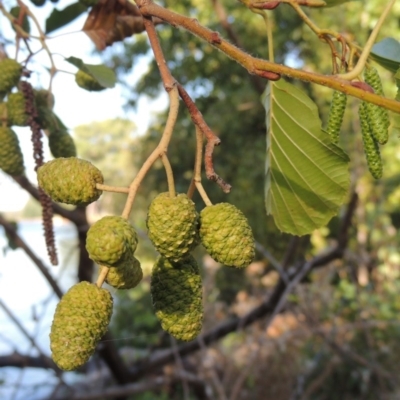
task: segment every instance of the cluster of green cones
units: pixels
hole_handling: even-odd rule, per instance
[[[253,261],[255,254],[255,243],[251,229],[244,214],[233,205],[226,203],[207,206],[199,214],[192,200],[185,193],[172,196],[168,193],[160,193],[150,204],[146,221],[149,238],[160,255],[153,267],[151,277],[151,292],[155,313],[161,324],[162,328],[178,340],[187,341],[195,339],[201,331],[204,311],[202,294],[203,290],[200,269],[191,252],[201,243],[214,260],[228,267],[245,268]],[[51,331],[51,347],[54,361],[63,369],[75,369],[87,361],[104,333],[111,317],[112,299],[108,291],[91,284],[82,282],[71,288],[61,301],[56,311]],[[92,225],[87,234],[86,247],[90,258],[102,267],[107,269],[106,282],[116,289],[131,289],[138,285],[143,276],[140,261],[134,256],[139,241],[136,231],[127,219],[119,216],[105,216]],[[101,172],[89,162],[75,157],[55,159],[38,168],[38,181],[43,190],[55,201],[77,205],[86,205],[98,199],[103,192],[96,187],[104,182]],[[82,309],[75,310],[80,301]],[[64,329],[72,325],[77,327]],[[80,355],[73,357],[72,353]]]

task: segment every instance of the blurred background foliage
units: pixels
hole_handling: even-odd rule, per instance
[[[230,334],[218,343],[184,360],[186,369],[203,377],[214,389],[220,399],[300,399],[305,400],[400,399],[400,378],[398,372],[400,357],[399,237],[400,217],[400,148],[398,134],[393,130],[389,143],[383,149],[384,177],[375,182],[366,168],[357,113],[359,100],[349,98],[341,136],[341,145],[351,158],[351,185],[358,193],[359,199],[350,234],[349,246],[343,258],[313,272],[307,281],[298,286],[284,312],[265,330],[266,321],[262,320],[244,331]],[[227,201],[239,207],[249,219],[257,242],[278,261],[289,255],[292,266],[332,246],[336,238],[339,218],[334,218],[327,227],[299,240],[279,232],[264,209],[265,115],[260,100],[266,81],[251,76],[240,66],[207,44],[183,30],[166,25],[157,25],[161,43],[173,76],[186,88],[209,125],[223,142],[215,152],[215,170],[234,187],[228,196],[204,178],[204,187],[214,203]],[[165,173],[160,162],[156,164],[141,186],[131,217],[142,239],[139,253],[146,272],[144,281],[135,290],[117,293],[117,307],[111,328],[126,359],[129,363],[171,345],[169,338],[161,330],[152,310],[149,289],[149,274],[156,255],[145,235],[146,209],[156,194],[167,190]],[[144,136],[136,136],[134,123],[122,120],[106,121],[79,127],[74,132],[80,156],[93,162],[104,172],[105,181],[117,185],[127,185],[160,139],[167,113],[159,113]],[[233,315],[242,315],[258,304],[271,292],[278,280],[278,275],[271,262],[258,253],[256,261],[242,272],[214,264],[199,247],[195,253],[203,268],[205,308],[205,331]],[[216,1],[183,0],[178,2],[169,0],[158,2],[172,10],[198,19],[200,23],[219,32],[253,55],[267,58],[266,28],[261,17],[252,13],[238,2],[221,0],[231,31],[225,30],[214,7]],[[279,62],[328,74],[332,72],[329,46],[317,38],[290,7],[282,5],[269,15],[273,18],[275,60]],[[126,85],[127,107],[134,107],[141,96],[157,98],[164,90],[145,35],[139,34],[107,51],[106,63],[116,69],[121,84]],[[383,5],[379,0],[351,2],[339,7],[306,11],[318,26],[349,35],[362,46],[375,23]],[[182,104],[168,155],[174,170],[177,192],[186,192],[192,177],[195,146],[195,130],[187,111]],[[294,82],[305,90],[318,105],[322,122],[326,123],[332,90],[322,87]],[[97,211],[102,214],[121,213],[125,196],[104,194]],[[397,35],[400,23],[400,5],[398,1],[377,39]],[[182,386],[136,396],[135,400],[183,398]],[[150,59],[148,71],[133,86],[126,78],[140,56]],[[390,73],[378,67],[387,97],[395,97],[395,85]],[[196,194],[194,199],[199,210],[205,206]],[[193,389],[189,398],[199,398]],[[297,245],[289,250],[289,243]]]

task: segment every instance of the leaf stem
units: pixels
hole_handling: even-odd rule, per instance
[[[200,128],[196,124],[196,153],[195,158],[194,175],[190,189],[194,185],[198,191],[206,206],[211,206],[212,203],[207,194],[201,182],[201,173],[202,161],[203,139],[203,133]]]
[[[171,165],[169,161],[166,153],[161,154],[161,160],[162,160],[167,177],[168,187],[170,197],[172,198],[176,196],[174,181],[173,171]]]
[[[109,268],[105,266],[99,266],[101,269],[100,273],[96,282],[97,287],[101,288],[106,278],[110,268]]]
[[[112,186],[96,183],[96,189],[109,192],[122,193],[129,193],[129,188],[125,187]]]

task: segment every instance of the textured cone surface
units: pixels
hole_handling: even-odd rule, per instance
[[[76,157],[76,149],[75,144],[72,137],[66,130],[62,129],[51,130],[48,137],[49,141],[49,147],[52,154],[56,159],[62,157],[67,158],[72,157]]]
[[[75,157],[68,158],[58,158],[44,164],[38,169],[37,173],[39,185],[54,201],[76,205],[85,205],[95,201],[103,194],[101,190],[96,189],[96,183],[103,184],[103,177],[101,171],[89,162]]]
[[[0,127],[0,168],[5,172],[10,175],[16,176],[24,174],[24,168],[23,157],[17,136],[13,130],[7,127]]]
[[[365,155],[370,173],[376,179],[381,178],[383,171],[383,167],[380,152],[379,146],[372,133],[369,123],[367,103],[361,102],[359,110],[359,115]]]
[[[173,263],[162,257],[158,258],[153,268],[151,280],[151,292],[153,304],[157,318],[160,320],[162,328],[177,339],[185,341],[193,340],[200,332],[202,327],[203,314],[202,293],[202,283],[198,265],[193,257],[189,256],[188,258],[177,263]]]
[[[22,92],[18,92],[16,93],[12,93],[8,95],[7,104],[8,121],[8,125],[13,126],[27,126],[28,118],[28,114],[26,114],[25,107],[26,101]]]
[[[366,103],[368,118],[371,132],[377,142],[383,145],[383,144],[387,143],[389,136],[388,130],[390,123],[389,117],[388,110],[384,108],[370,103]],[[374,68],[369,68],[364,71],[365,82],[369,84],[373,88],[375,93],[379,95],[384,96],[384,94],[381,80],[377,70]]]
[[[154,199],[150,205],[147,218],[148,236],[160,254],[165,257],[175,262],[180,260],[189,254],[198,243],[198,216],[193,201],[188,198],[186,194],[179,194],[175,197],[170,197],[168,193],[161,193]]]
[[[74,370],[85,364],[94,352],[97,344],[107,330],[112,313],[113,301],[110,292],[105,289],[99,288],[95,285],[85,281],[73,286],[62,298],[57,306],[51,328],[50,339],[51,356],[55,363],[63,370]]]
[[[139,261],[134,257],[130,259],[123,262],[116,268],[110,268],[110,269],[107,275],[106,282],[111,286],[118,289],[131,289],[135,287],[139,284],[143,277],[143,272]]]
[[[13,87],[17,85],[21,76],[22,71],[22,67],[19,63],[14,60],[10,59],[4,59],[0,61],[0,93],[6,93],[10,91]]]
[[[54,104],[54,97],[49,91],[42,89],[38,90],[34,90],[35,100],[38,117],[38,121],[43,129],[49,129],[54,130],[62,128],[66,130],[67,129],[62,123],[59,119],[52,111]]]
[[[381,96],[385,96],[383,89],[382,82],[377,69],[372,67],[373,68],[366,69],[364,73],[364,77],[366,82],[374,89],[375,93]],[[379,109],[385,128],[388,129],[390,124],[389,114],[388,110],[382,107],[376,106]]]
[[[54,95],[50,92],[48,90],[42,89],[38,89],[40,90],[34,90],[35,99],[36,105],[38,108],[42,107],[47,108],[51,110],[53,109],[55,101]]]
[[[343,93],[338,91],[334,91],[332,98],[330,110],[328,123],[326,131],[330,136],[333,143],[338,144],[339,142],[339,136],[345,110],[347,101],[347,95]]]
[[[221,203],[204,208],[200,214],[200,238],[203,245],[207,251],[216,261],[231,267],[242,268],[246,267],[253,261],[255,254],[255,241],[250,227],[246,218],[242,212],[234,206],[228,203]]]
[[[126,219],[119,216],[106,216],[101,219],[92,225],[88,231],[86,241],[86,247],[90,258],[98,264],[113,267],[119,267],[119,263],[131,258],[136,249],[138,241],[136,232],[130,223]]]
[[[100,85],[96,79],[95,79],[90,75],[80,70],[76,73],[75,78],[75,80],[79,87],[89,91],[101,91],[105,89],[107,89],[106,88]]]

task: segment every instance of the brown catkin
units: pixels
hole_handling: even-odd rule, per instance
[[[41,127],[38,122],[38,115],[35,103],[35,95],[32,87],[27,81],[21,81],[20,86],[21,90],[26,100],[25,109],[28,116],[28,125],[30,126],[32,134],[31,138],[33,145],[33,154],[35,162],[35,171],[44,163],[42,136]],[[58,265],[58,260],[55,242],[54,231],[52,217],[53,219],[53,213],[52,202],[50,198],[43,190],[39,188],[39,198],[42,208],[42,217],[44,233],[48,255],[52,265]]]

